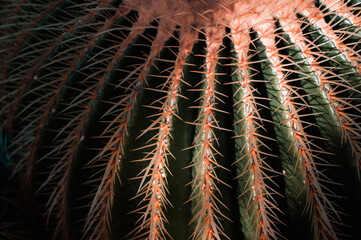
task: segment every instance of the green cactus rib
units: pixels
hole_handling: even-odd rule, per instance
[[[91,0],[83,1],[61,0],[4,0],[1,16],[0,51],[1,55],[0,78],[0,186],[6,195],[0,195],[0,239],[151,239],[205,239],[361,239],[361,188],[361,56],[361,3],[357,0],[260,0],[256,2],[241,0],[188,1],[182,0]]]

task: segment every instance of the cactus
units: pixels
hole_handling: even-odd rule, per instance
[[[357,0],[260,0],[256,2],[241,0],[152,0],[92,0],[86,1],[52,0],[4,0],[4,7],[1,11],[0,124],[1,187],[11,194],[1,198],[0,236],[10,239],[152,239],[360,239],[361,189],[360,179],[361,157],[361,125],[360,6]]]

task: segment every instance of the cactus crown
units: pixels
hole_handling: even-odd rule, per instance
[[[188,239],[272,239],[291,238],[338,239],[344,236],[361,236],[353,227],[360,225],[360,183],[358,173],[361,166],[360,81],[360,9],[358,1],[318,0],[213,0],[205,1],[175,0],[94,0],[90,1],[46,0],[5,0],[5,7],[1,12],[1,29],[5,34],[0,38],[3,63],[0,68],[0,123],[1,171],[12,178],[1,182],[9,190],[18,184],[24,194],[27,217],[21,220],[29,231],[27,238],[80,239]],[[29,226],[29,218],[41,222],[36,230]],[[9,222],[19,221],[18,216],[13,215]],[[7,205],[5,213],[14,210]],[[337,196],[346,196],[342,202]],[[17,228],[9,224],[11,231]]]

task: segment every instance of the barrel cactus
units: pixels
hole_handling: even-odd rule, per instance
[[[359,0],[261,0],[257,1],[235,0],[78,0],[4,0],[1,12],[0,123],[0,159],[1,187],[7,195],[1,198],[0,236],[6,239],[207,239],[361,239],[361,191],[360,178],[361,156],[361,71],[360,60],[361,21]]]

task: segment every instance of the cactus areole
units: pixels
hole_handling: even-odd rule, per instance
[[[0,236],[10,239],[92,239],[96,240],[117,239],[181,240],[258,239],[361,239],[361,188],[360,179],[361,157],[361,4],[359,0],[123,0],[78,0],[4,0],[4,7],[1,11],[0,122],[0,173],[5,176],[0,185],[7,192],[19,192],[0,199]]]

